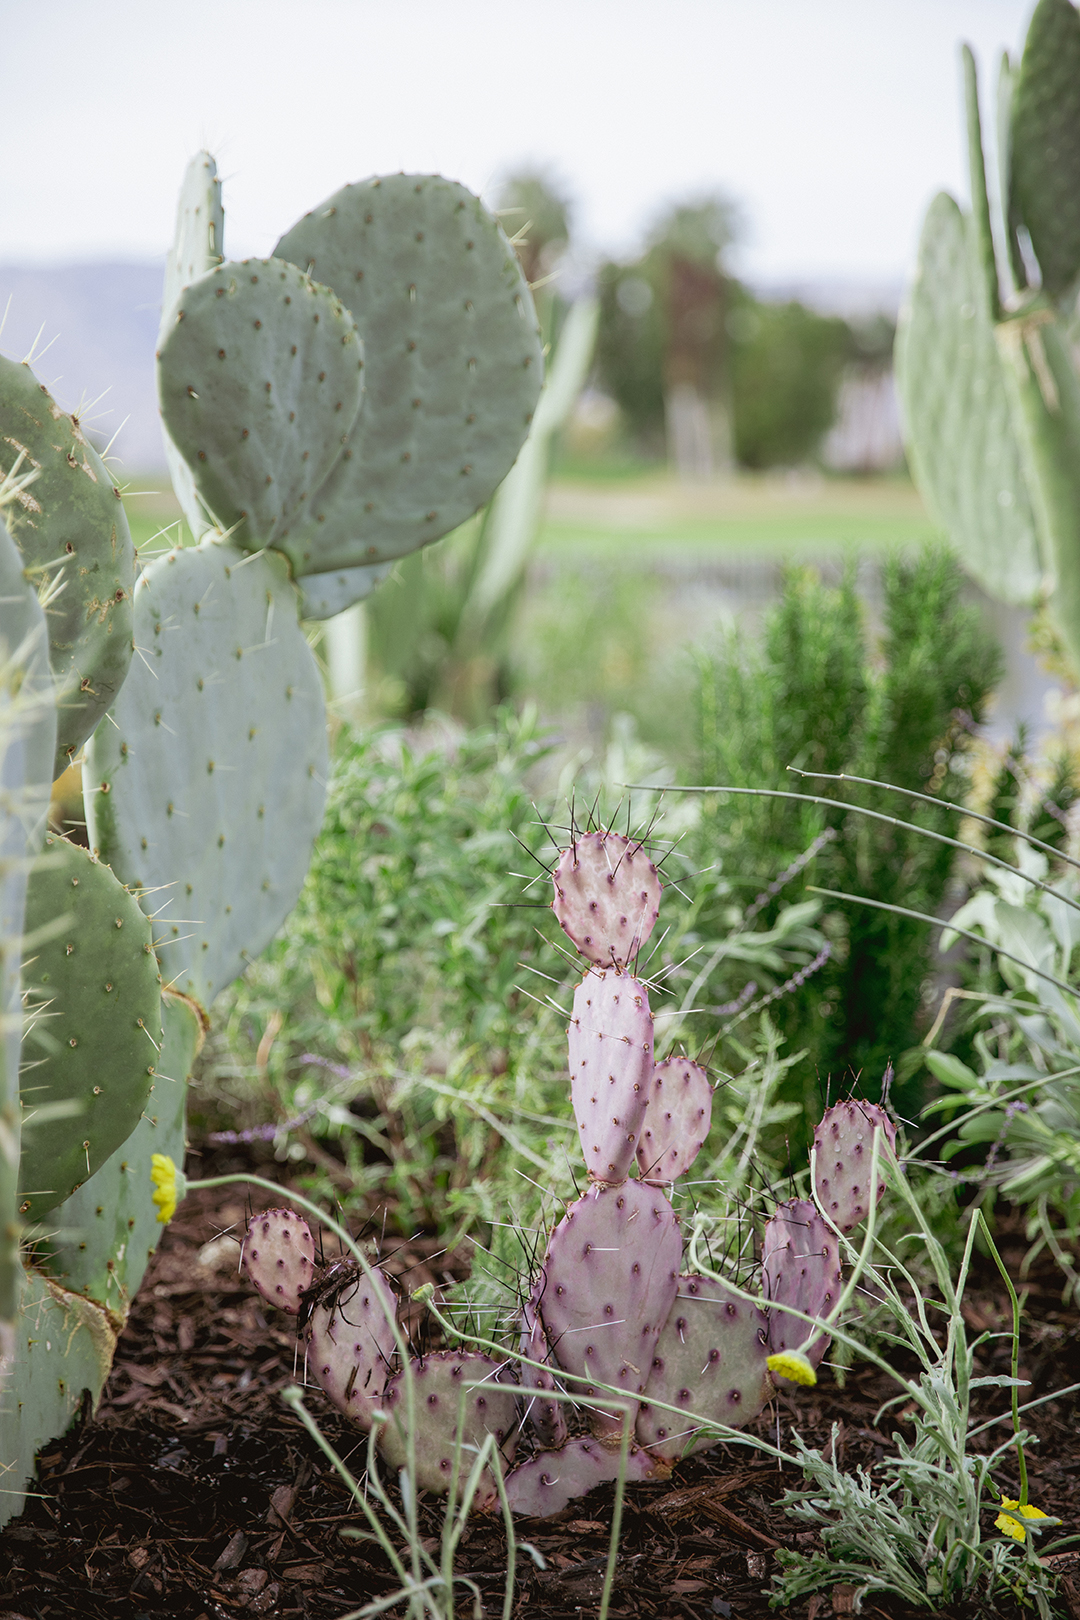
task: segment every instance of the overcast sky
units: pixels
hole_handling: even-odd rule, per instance
[[[741,204],[747,227],[736,267],[756,281],[820,279],[891,283],[906,275],[925,205],[941,186],[964,194],[958,45],[967,38],[979,56],[986,101],[999,50],[1021,44],[1031,0],[183,0],[0,0],[0,124],[6,161],[0,196],[0,264],[161,257],[171,236],[176,192],[186,159],[203,144],[216,154],[224,177],[228,255],[266,254],[292,220],[348,180],[399,169],[442,172],[490,195],[500,175],[519,165],[544,165],[574,198],[582,243],[607,252],[628,252],[666,199],[720,189]]]

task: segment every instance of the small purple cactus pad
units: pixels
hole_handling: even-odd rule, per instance
[[[762,1264],[764,1295],[770,1302],[768,1314],[768,1353],[803,1347],[811,1325],[782,1308],[787,1306],[816,1317],[826,1316],[840,1295],[841,1279],[837,1240],[811,1200],[791,1199],[780,1205],[765,1226]],[[804,1352],[811,1364],[817,1367],[829,1342],[829,1334],[821,1333]],[[772,1374],[778,1387],[791,1387],[789,1380]]]
[[[519,1391],[516,1385],[499,1382],[508,1365],[477,1352],[443,1351],[410,1363],[415,1384],[416,1430],[415,1441],[416,1483],[419,1488],[446,1494],[450,1487],[455,1446],[460,1444],[459,1481],[464,1486],[478,1450],[488,1434],[493,1434],[507,1464],[512,1461],[518,1430],[517,1398]],[[382,1403],[392,1416],[380,1435],[380,1447],[391,1467],[402,1468],[407,1458],[402,1426],[406,1410],[403,1370],[387,1382]],[[498,1492],[492,1473],[485,1469],[474,1505],[479,1510],[492,1505]],[[458,1426],[462,1399],[464,1403],[463,1422]]]
[[[310,1230],[306,1222],[292,1210],[277,1208],[252,1216],[244,1243],[242,1262],[250,1280],[264,1298],[294,1316],[300,1312],[302,1292],[311,1285],[314,1267],[314,1246]]]
[[[867,1217],[870,1195],[870,1170],[874,1130],[881,1128],[885,1139],[879,1151],[880,1160],[884,1160],[886,1144],[890,1152],[895,1149],[896,1127],[880,1105],[856,1099],[846,1099],[828,1108],[816,1130],[814,1138],[815,1160],[814,1186],[820,1206],[844,1234],[850,1232]],[[879,1202],[885,1191],[884,1178],[880,1174],[877,1195]]]
[[[649,1396],[738,1429],[752,1419],[770,1397],[772,1388],[766,1364],[768,1320],[763,1312],[710,1278],[685,1275],[678,1277],[679,1292],[657,1342],[651,1370],[637,1421],[636,1439],[655,1456],[672,1461],[716,1443],[717,1435],[680,1422],[676,1414],[650,1405]]]
[[[366,1431],[371,1426],[371,1413],[377,1408],[394,1361],[396,1344],[391,1324],[397,1304],[391,1287],[379,1271],[374,1272],[374,1281],[350,1268],[344,1272],[345,1282],[314,1305],[307,1331],[307,1365],[329,1400],[344,1414]]]
[[[596,1183],[566,1213],[552,1235],[542,1270],[546,1283],[539,1307],[549,1343],[563,1370],[641,1395],[651,1368],[656,1342],[676,1295],[682,1246],[678,1222],[663,1193],[636,1180],[612,1187]],[[597,1409],[590,1413],[590,1426],[600,1437],[620,1434],[622,1419],[619,1413]],[[605,1392],[576,1384],[570,1388],[584,1400]]]
[[[525,1416],[541,1445],[549,1449],[558,1449],[566,1442],[568,1431],[562,1402],[543,1399],[543,1395],[561,1388],[552,1372],[542,1372],[533,1367],[519,1364],[519,1378],[526,1395]],[[531,1360],[557,1367],[557,1363],[551,1353],[539,1314],[535,1294],[522,1308],[520,1352]],[[544,1283],[541,1275],[540,1286]]]
[[[597,1181],[615,1183],[624,1181],[629,1173],[648,1103],[653,1072],[653,1022],[646,989],[635,977],[612,970],[587,973],[575,993],[568,1038],[572,1102],[589,1177]]]
[[[642,846],[618,834],[604,831],[585,834],[562,853],[554,874],[553,911],[570,939],[585,958],[602,967],[625,967],[648,939],[657,919],[662,886],[656,870]]]
[[[559,1512],[573,1499],[585,1494],[594,1487],[617,1478],[620,1464],[620,1449],[609,1449],[595,1439],[579,1438],[571,1441],[560,1450],[539,1453],[512,1471],[505,1480],[508,1501],[513,1512],[543,1519]],[[632,1445],[628,1453],[626,1478],[630,1482],[641,1482],[655,1477],[663,1471],[647,1453]]]
[[[641,1178],[655,1185],[671,1182],[691,1166],[707,1136],[711,1125],[712,1090],[705,1069],[683,1057],[669,1057],[654,1066],[645,1118],[635,1150]]]

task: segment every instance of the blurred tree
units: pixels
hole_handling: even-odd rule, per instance
[[[728,321],[732,340],[732,378],[735,453],[740,465],[752,468],[800,464],[811,458],[835,417],[840,380],[857,349],[850,326],[838,317],[823,317],[795,301],[779,304],[762,303],[741,289]]]
[[[665,430],[670,457],[685,476],[705,476],[730,461],[726,318],[730,281],[723,268],[723,254],[736,236],[736,212],[728,201],[717,196],[676,205],[660,217],[650,233],[642,257],[628,265],[605,264],[600,271],[601,322],[598,355],[602,380],[622,409],[632,431],[643,441],[657,443]]]

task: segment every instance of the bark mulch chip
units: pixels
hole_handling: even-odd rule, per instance
[[[278,1394],[303,1372],[288,1323],[263,1304],[237,1273],[237,1242],[248,1212],[241,1188],[223,1188],[190,1196],[170,1226],[138,1297],[96,1417],[85,1411],[71,1431],[42,1454],[36,1493],[0,1538],[0,1620],[223,1620],[252,1616],[334,1620],[395,1589],[393,1573],[377,1545],[341,1535],[365,1528],[344,1485]],[[776,1548],[818,1544],[775,1504],[800,1479],[738,1447],[720,1446],[677,1467],[671,1483],[627,1489],[611,1620],[764,1620]],[[520,1551],[514,1614],[527,1620],[574,1620],[597,1613],[606,1565],[614,1488],[606,1486],[573,1503],[557,1519],[519,1522],[518,1536],[543,1554],[543,1570]],[[844,1466],[871,1465],[891,1451],[896,1411],[874,1429],[874,1414],[895,1387],[864,1365],[839,1390],[827,1372],[816,1389],[778,1402],[781,1430],[823,1447],[837,1423],[836,1449]],[[1028,1399],[1080,1380],[1080,1317],[1060,1304],[1060,1280],[1051,1267],[1034,1278],[1027,1299],[1021,1369]],[[1066,1522],[1057,1535],[1080,1531],[1080,1405],[1075,1396],[1037,1408],[1028,1421],[1041,1442],[1030,1451],[1031,1499]],[[502,1614],[507,1548],[501,1522],[476,1519],[463,1534],[456,1568],[480,1591],[487,1617]],[[327,1436],[358,1474],[364,1468],[365,1440],[311,1390],[310,1406]],[[1007,1325],[1000,1287],[989,1271],[980,1272],[967,1304],[971,1329],[998,1331]],[[408,1270],[410,1286],[456,1268],[433,1244],[415,1240],[394,1256],[393,1269]],[[840,1584],[784,1611],[798,1620],[823,1620],[853,1611],[853,1590]],[[1063,1563],[1057,1601],[1061,1615],[1080,1620],[1079,1554]],[[1011,1619],[1022,1611],[976,1604],[936,1610],[951,1620]],[[1008,1340],[992,1339],[982,1350],[982,1372],[1008,1372]],[[871,1597],[861,1612],[901,1620],[930,1612]],[[443,1504],[431,1499],[422,1508],[428,1547],[437,1546]],[[1015,1470],[1010,1457],[997,1482],[1015,1492]],[[471,1615],[472,1597],[460,1586],[457,1612]],[[1005,1241],[1009,1263],[1017,1264],[1023,1249]],[[775,1435],[776,1410],[761,1430]],[[994,1430],[978,1443],[995,1443],[1004,1431]]]

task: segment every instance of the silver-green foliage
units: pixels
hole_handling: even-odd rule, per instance
[[[1080,214],[1076,202],[1076,176],[1080,168],[1080,95],[1076,90],[1080,48],[1080,14],[1069,0],[1039,0],[1018,69],[1005,58],[998,86],[999,182],[995,211],[988,193],[974,59],[965,51],[972,206],[966,215],[946,196],[934,200],[924,226],[918,270],[898,332],[897,371],[913,468],[920,486],[970,572],[992,594],[1008,602],[1034,602],[1042,595],[1071,666],[1080,671],[1080,384],[1068,339],[1080,270]],[[1032,255],[1021,253],[1021,232],[1026,233]]]

